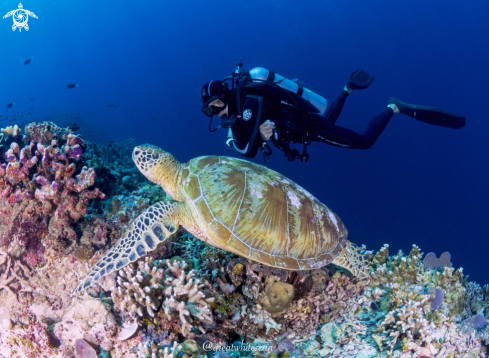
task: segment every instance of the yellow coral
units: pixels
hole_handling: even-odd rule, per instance
[[[289,308],[294,295],[294,289],[292,285],[283,282],[277,281],[280,279],[276,276],[271,276],[266,279],[265,286],[265,292],[266,296],[262,298],[261,303],[265,311],[271,313],[272,317],[276,317],[284,312]]]
[[[232,274],[235,276],[239,276],[245,267],[243,264],[239,263],[237,263],[234,267],[232,271]]]

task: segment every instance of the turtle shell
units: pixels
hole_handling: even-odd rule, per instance
[[[197,226],[196,236],[212,245],[264,264],[275,267],[294,270],[310,269],[321,267],[333,261],[347,244],[347,230],[338,216],[302,187],[278,173],[261,165],[231,157],[205,156],[192,159],[183,167],[181,187],[182,194],[192,213]]]

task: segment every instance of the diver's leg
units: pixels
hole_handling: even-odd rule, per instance
[[[325,117],[326,120],[331,123],[334,124],[340,115],[345,103],[346,99],[351,92],[353,90],[345,88],[341,93],[333,102],[328,108]]]
[[[326,121],[319,116],[315,116],[309,128],[310,139],[313,141],[318,141],[340,147],[358,149],[368,149],[372,146],[383,131],[394,114],[394,110],[392,108],[388,107],[370,121],[362,134],[356,132],[349,129],[334,125]]]
[[[326,120],[334,125],[340,115],[344,105],[346,99],[350,93],[354,90],[359,90],[368,88],[372,83],[375,78],[363,70],[359,69],[350,74],[350,78],[339,97],[329,106],[325,115]]]

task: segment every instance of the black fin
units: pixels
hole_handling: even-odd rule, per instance
[[[434,125],[439,126],[457,129],[464,127],[466,123],[466,118],[462,116],[438,108],[426,106],[415,105],[403,102],[391,97],[389,100],[389,104],[395,104],[398,108],[401,114],[404,114],[423,122]]]
[[[346,87],[349,89],[358,90],[368,88],[372,83],[374,81],[374,77],[369,74],[363,70],[359,69],[352,73]]]

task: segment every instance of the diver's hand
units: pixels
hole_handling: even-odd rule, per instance
[[[275,129],[275,124],[269,120],[267,120],[259,126],[261,138],[265,141],[268,141],[273,134],[273,132]]]

